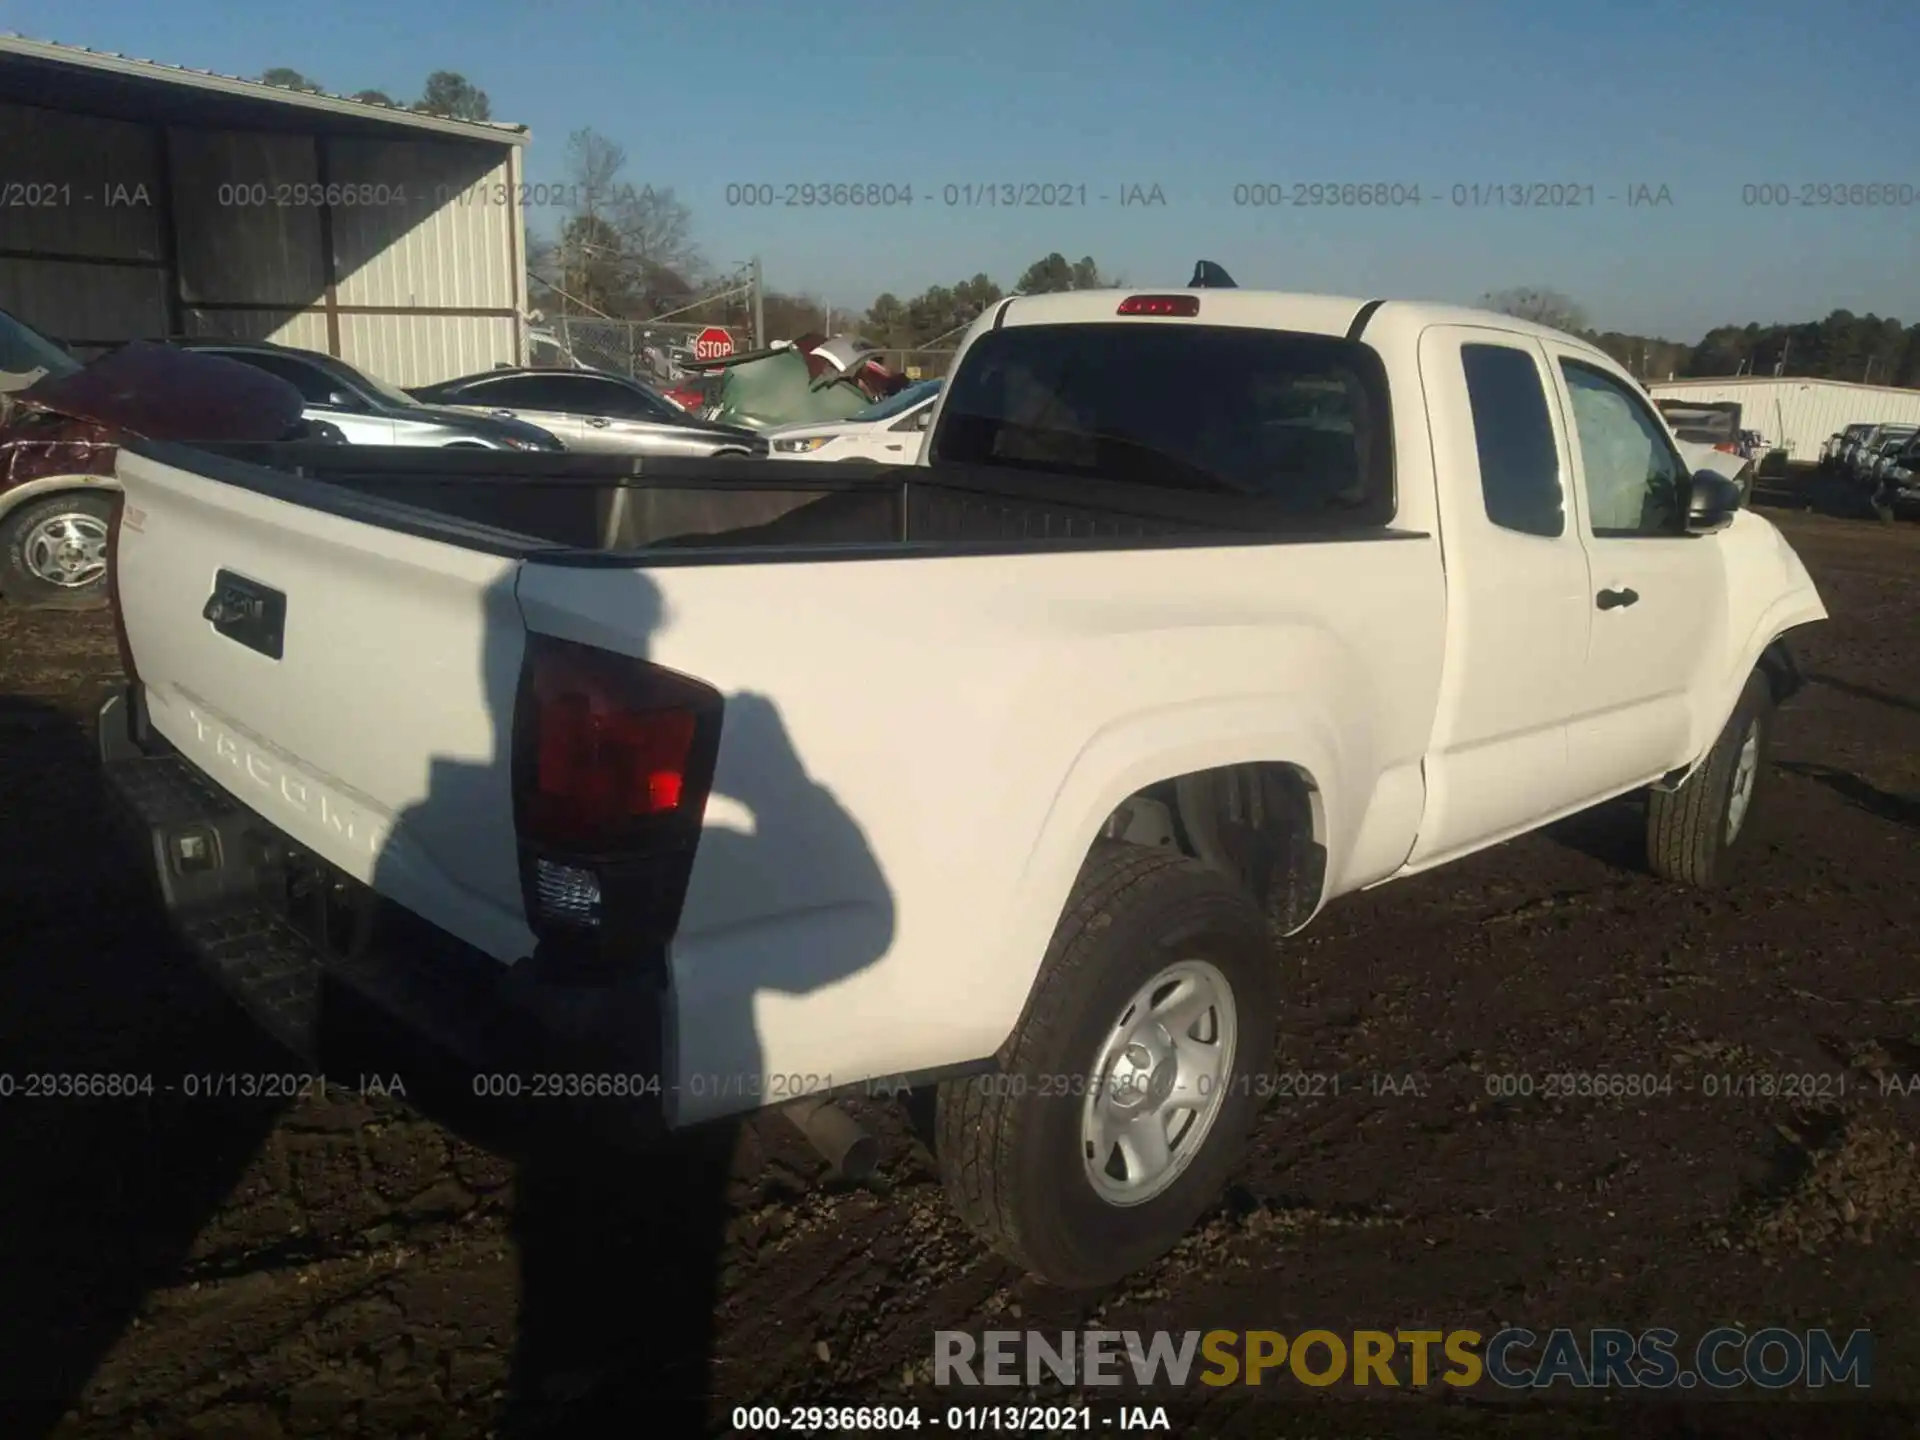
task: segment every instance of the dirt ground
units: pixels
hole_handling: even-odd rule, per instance
[[[1920,943],[1920,527],[1773,511],[1819,580],[1834,617],[1797,642],[1811,685],[1779,718],[1764,842],[1743,882],[1711,897],[1664,887],[1637,868],[1638,810],[1617,804],[1440,872],[1341,901],[1284,952],[1290,992],[1280,1068],[1345,1076],[1340,1094],[1275,1103],[1236,1191],[1175,1255],[1123,1287],[1087,1298],[1047,1292],[981,1251],[952,1217],[906,1116],[891,1104],[862,1110],[890,1151],[875,1182],[841,1188],[784,1121],[763,1122],[660,1157],[476,1139],[455,1105],[431,1120],[410,1099],[342,1092],[295,1101],[187,1097],[186,1075],[292,1069],[174,952],[108,840],[91,768],[91,713],[117,672],[104,617],[0,613],[0,1065],[17,1080],[0,1107],[0,1436],[677,1435],[727,1423],[736,1404],[926,1402],[935,1328],[1127,1329],[1666,1326],[1692,1337],[1718,1323],[1872,1330],[1876,1409],[1810,1404],[1679,1407],[1643,1397],[1593,1409],[1434,1390],[1363,1402],[1348,1391],[1230,1390],[1156,1397],[1191,1435],[1919,1433],[1920,1353],[1920,1087]],[[1496,1076],[1572,1070],[1671,1076],[1672,1092],[1638,1100],[1498,1098]],[[152,1075],[161,1093],[136,1099],[25,1098],[19,1077],[52,1072]],[[1823,1076],[1819,1101],[1707,1093],[1706,1076]],[[407,1056],[373,1070],[408,1082]]]

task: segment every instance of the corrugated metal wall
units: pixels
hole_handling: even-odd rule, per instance
[[[437,142],[405,143],[337,139],[329,142],[330,181],[361,188],[375,203],[345,206],[334,211],[333,229],[341,305],[512,308],[515,302],[514,271],[501,261],[509,253],[514,212],[504,155],[499,147],[467,147]],[[394,199],[404,189],[405,203]]]
[[[243,340],[259,340],[326,353],[330,343],[325,311],[280,309],[239,311],[209,311],[189,307],[183,311],[184,328],[188,334]]]
[[[516,361],[514,320],[504,317],[347,315],[339,317],[342,357],[364,371],[405,388],[490,369],[497,361]]]
[[[70,186],[45,205],[7,207],[0,251],[37,251],[34,258],[0,256],[0,305],[55,336],[86,343],[187,334],[266,340],[336,353],[388,381],[411,386],[521,360],[518,313],[524,313],[524,222],[518,202],[516,147],[475,142],[229,132],[158,127],[0,104],[1,181]],[[169,315],[169,258],[178,282],[177,314]],[[175,241],[169,256],[162,220],[171,205]],[[138,192],[140,203],[107,204],[111,195]],[[369,313],[425,309],[455,313]]]
[[[1785,447],[1793,461],[1816,462],[1824,440],[1853,423],[1920,423],[1920,391],[1786,377],[1777,380],[1745,381],[1710,380],[1665,382],[1649,386],[1650,393],[1657,399],[1734,402],[1742,405],[1742,426],[1759,431],[1772,445]]]
[[[108,341],[163,332],[166,325],[165,278],[157,196],[160,186],[157,132],[138,124],[0,103],[0,180],[11,188],[0,216],[0,249],[117,262],[106,264],[0,255],[0,306],[48,333],[65,338]]]

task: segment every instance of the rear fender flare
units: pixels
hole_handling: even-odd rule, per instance
[[[1316,840],[1335,856],[1351,839],[1355,819],[1342,803],[1344,777],[1371,757],[1354,753],[1328,715],[1313,706],[1264,696],[1167,708],[1128,716],[1099,731],[1084,745],[1058,790],[1022,867],[1007,932],[996,952],[1010,958],[994,977],[980,976],[991,992],[977,997],[997,1034],[1010,1035],[1023,1012],[1048,947],[1082,865],[1103,824],[1122,801],[1153,784],[1221,766],[1267,762],[1290,764],[1304,773],[1312,790]]]

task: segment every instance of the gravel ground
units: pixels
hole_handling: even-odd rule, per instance
[[[1780,718],[1767,828],[1744,882],[1710,897],[1664,887],[1637,868],[1638,810],[1614,804],[1439,872],[1342,901],[1288,947],[1283,1068],[1347,1077],[1339,1093],[1275,1102],[1237,1189],[1176,1254],[1119,1289],[1075,1298],[1043,1290],[982,1251],[951,1217],[909,1116],[891,1104],[862,1111],[889,1151],[876,1180],[838,1186],[784,1121],[744,1124],[642,1160],[539,1138],[503,1140],[458,1107],[349,1089],[295,1100],[187,1099],[185,1075],[291,1069],[174,951],[106,835],[90,759],[92,709],[117,676],[105,618],[0,611],[0,1025],[5,1071],[147,1074],[175,1092],[127,1100],[0,1099],[0,1243],[5,1293],[0,1435],[61,1437],[691,1435],[745,1403],[930,1401],[931,1332],[938,1328],[1333,1328],[1664,1325],[1691,1337],[1719,1322],[1872,1329],[1876,1406],[1527,1405],[1439,1388],[1363,1404],[1346,1392],[1235,1390],[1155,1396],[1191,1435],[1915,1434],[1920,1375],[1920,1087],[1920,922],[1920,527],[1776,513],[1820,582],[1834,616],[1799,642],[1811,686]],[[1636,1099],[1499,1098],[1495,1076],[1572,1071],[1670,1076],[1672,1092]],[[1708,1093],[1703,1076],[1821,1076],[1819,1098]],[[407,1080],[405,1055],[369,1073]]]

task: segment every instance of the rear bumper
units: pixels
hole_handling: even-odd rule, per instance
[[[650,986],[558,980],[541,974],[532,958],[508,967],[394,905],[310,854],[183,759],[146,726],[139,688],[132,686],[107,700],[99,713],[98,743],[105,788],[132,858],[150,878],[175,934],[197,961],[268,1034],[318,1068],[329,1063],[343,1013],[371,1011],[383,1018],[381,1033],[395,1032],[407,1053],[388,1056],[395,1074],[426,1067],[487,1099],[617,1099],[623,1128],[663,1129],[662,995]]]

